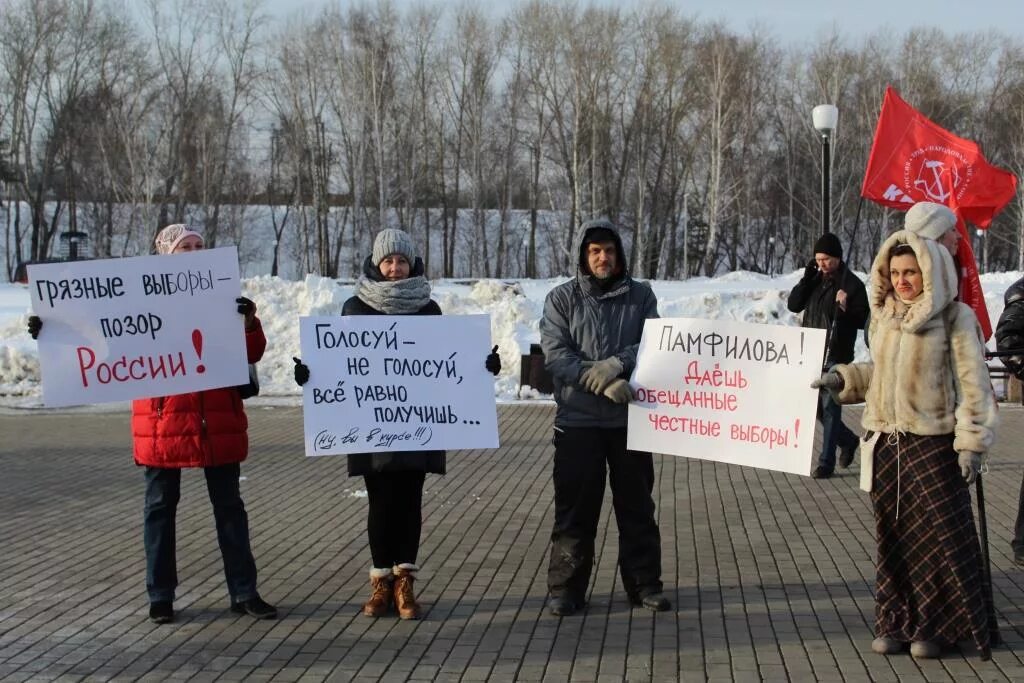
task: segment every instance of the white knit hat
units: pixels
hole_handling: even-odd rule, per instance
[[[198,232],[191,229],[185,224],[171,224],[160,230],[155,239],[155,245],[158,254],[171,254],[181,241],[189,236],[195,236],[203,240],[202,235]]]
[[[945,205],[929,202],[918,202],[907,211],[905,218],[905,229],[922,237],[937,240],[943,236],[946,232],[956,227],[957,221],[955,214]]]
[[[388,256],[395,254],[404,255],[411,265],[415,260],[416,256],[413,241],[410,235],[404,231],[397,229],[386,229],[379,232],[374,241],[371,259],[374,266],[379,266],[382,260]]]

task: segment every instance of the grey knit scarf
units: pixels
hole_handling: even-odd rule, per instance
[[[424,276],[414,276],[400,281],[374,281],[363,275],[358,280],[356,286],[356,296],[369,306],[385,314],[398,315],[416,313],[430,301],[430,284]]]

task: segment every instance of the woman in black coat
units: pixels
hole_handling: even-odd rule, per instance
[[[363,614],[373,617],[384,616],[393,601],[401,619],[418,619],[421,611],[413,589],[422,522],[421,511],[423,487],[426,473],[445,474],[446,451],[388,452],[348,454],[348,471],[350,476],[364,476],[368,498],[368,533],[373,565],[370,571],[372,595],[363,608]],[[363,273],[356,285],[356,293],[343,304],[342,315],[441,315],[441,308],[430,297],[430,286],[425,277],[422,260],[416,255],[412,239],[405,231],[386,228],[376,236],[371,254],[364,263]],[[296,360],[295,379],[300,386],[309,381],[309,368]],[[497,376],[501,366],[495,348],[485,361],[486,368]]]

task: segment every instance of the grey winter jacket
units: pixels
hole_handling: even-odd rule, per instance
[[[589,393],[578,383],[586,361],[599,361],[614,355],[622,362],[623,370],[619,377],[628,378],[633,371],[645,320],[658,317],[657,300],[649,284],[633,280],[623,267],[622,274],[611,287],[602,288],[596,279],[589,274],[583,246],[588,231],[597,228],[608,228],[614,233],[620,261],[626,260],[618,233],[608,222],[591,222],[584,225],[577,242],[580,264],[576,277],[550,291],[545,301],[543,316],[540,322],[541,344],[545,357],[545,366],[552,375],[556,408],[555,427],[590,427],[619,428],[627,425],[627,405],[614,403],[606,397]]]

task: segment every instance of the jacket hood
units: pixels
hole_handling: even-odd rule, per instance
[[[904,332],[915,332],[954,301],[958,293],[956,270],[953,260],[947,249],[934,240],[923,238],[909,230],[900,230],[889,236],[882,245],[873,263],[870,279],[869,300],[872,318],[897,324]],[[892,286],[890,275],[889,253],[898,244],[908,244],[914,251],[922,274],[923,292],[910,304],[902,302]]]
[[[627,262],[618,228],[609,220],[605,218],[586,221],[578,231],[575,243],[578,256],[578,269],[580,274],[592,278],[586,256],[584,246],[590,233],[598,229],[610,231],[616,247],[620,270],[614,279],[625,279],[628,275],[628,269]]]

